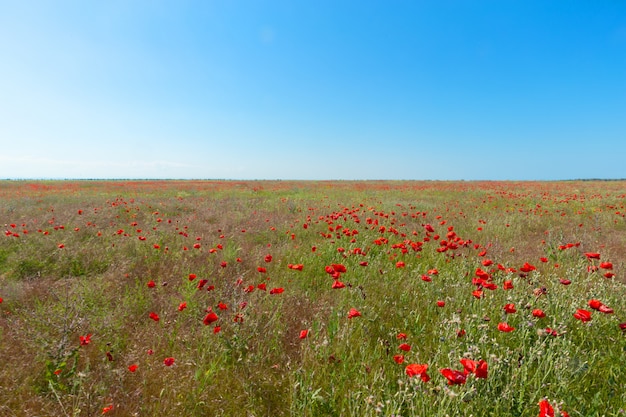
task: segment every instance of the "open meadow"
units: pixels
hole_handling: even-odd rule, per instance
[[[0,193],[0,416],[421,416],[520,416],[626,416],[626,181],[519,182],[278,181],[2,181]]]

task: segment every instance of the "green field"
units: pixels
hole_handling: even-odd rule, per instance
[[[556,416],[626,416],[626,182],[450,182],[128,181],[124,182],[0,181],[0,359],[0,416],[466,416],[533,416],[549,414],[548,403]]]

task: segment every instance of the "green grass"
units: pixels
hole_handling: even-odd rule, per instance
[[[626,336],[618,324],[626,322],[624,270],[626,247],[623,182],[517,183],[389,182],[173,182],[0,182],[0,213],[6,233],[0,240],[0,354],[6,363],[0,370],[0,416],[92,416],[113,405],[106,415],[239,416],[537,416],[541,398],[575,416],[622,416],[626,407]],[[462,370],[461,358],[484,359],[490,368],[486,380],[469,375],[464,385],[448,385],[440,369]],[[497,290],[485,289],[481,299],[472,296],[478,268],[488,271]],[[409,363],[428,364],[429,383],[404,374]],[[335,263],[347,268],[338,278],[346,287],[333,290],[333,278],[324,269]],[[615,310],[605,315],[587,306],[595,298]],[[604,278],[605,269],[588,270],[606,260],[613,263],[614,278]],[[578,308],[592,311],[592,320],[586,324],[572,317]],[[203,319],[211,309],[220,319],[206,326]],[[500,321],[516,328],[508,334],[497,330]],[[586,259],[584,252],[601,252],[601,261]],[[455,249],[436,251],[457,236]],[[506,315],[502,306],[512,303],[518,312]],[[527,262],[537,267],[526,274],[519,270]],[[346,313],[355,307],[362,316],[349,319]],[[79,337],[91,334],[91,343],[80,346]],[[545,318],[532,317],[533,308],[545,311]],[[288,268],[289,264],[304,264],[302,272]],[[512,281],[514,289],[503,290],[505,279]],[[165,357],[175,357],[173,366],[164,366]],[[398,349],[401,342],[411,345],[408,352]],[[159,314],[159,322],[149,319],[151,311]],[[558,247],[569,243],[578,245],[564,250]],[[308,337],[300,339],[300,331],[308,329]],[[393,358],[404,354],[402,365]]]

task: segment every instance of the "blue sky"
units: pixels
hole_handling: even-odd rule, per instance
[[[0,178],[203,178],[248,179],[340,179],[543,180],[589,178],[626,178],[626,1],[525,0],[421,1],[121,1],[0,1]]]

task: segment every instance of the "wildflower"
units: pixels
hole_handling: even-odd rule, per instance
[[[166,357],[163,362],[165,366],[169,366],[168,367],[173,365],[175,361],[175,358],[171,357]]]
[[[301,330],[299,336],[300,339],[305,339],[308,335],[308,331],[309,333],[308,329],[303,329],[305,330]]]
[[[510,314],[514,313],[517,311],[514,304],[508,303],[510,304],[506,304],[503,308],[505,312],[505,313]]]
[[[530,264],[527,262],[526,261],[522,267],[520,267],[520,271],[524,272],[525,273],[532,272],[530,271],[536,270],[536,268],[535,266]]]
[[[332,288],[333,289],[340,289],[345,287],[345,284],[337,279],[333,281]]]
[[[502,332],[511,332],[515,330],[515,328],[504,322],[502,322],[498,324],[498,330]]]
[[[355,308],[351,308],[348,313],[348,319],[351,319],[356,317],[360,317],[361,315],[361,313],[357,310]]]
[[[505,280],[503,284],[503,289],[505,290],[514,289],[513,284],[511,280]]]
[[[153,320],[157,322],[161,319],[160,318],[157,313],[153,312],[150,312],[149,315],[149,317]]]
[[[87,345],[91,342],[90,338],[91,339],[92,334],[88,334],[85,336],[79,336],[80,344],[81,345]]]
[[[591,320],[591,312],[588,311],[583,309],[578,309],[573,315],[576,319],[581,321],[583,322],[587,322]]]
[[[585,254],[585,255],[589,260],[594,259],[600,259],[600,253],[590,252],[586,253]]]
[[[150,288],[154,288],[156,285],[154,281],[152,280],[151,280],[147,283],[147,287]]]
[[[284,288],[274,288],[269,291],[269,294],[279,294],[284,292]]]
[[[102,413],[103,415],[107,413],[112,410],[113,410],[114,406],[112,403],[111,405],[104,407],[103,406]]]
[[[423,382],[427,382],[431,379],[427,373],[428,365],[426,364],[408,364],[405,369],[405,373],[410,377],[416,376],[420,376]]]
[[[448,380],[448,385],[456,385],[465,384],[466,380],[466,375],[462,372],[454,370],[448,368],[440,369],[440,373]]]
[[[178,307],[178,311],[182,311],[181,312],[186,308],[187,308],[187,303],[185,302],[181,302]]]
[[[400,344],[398,348],[403,351],[407,352],[411,350],[411,346],[409,344],[403,343],[401,344]]]
[[[546,316],[545,312],[544,312],[540,309],[534,309],[532,312],[533,317],[539,318],[543,318]]]
[[[538,417],[554,417],[554,411],[552,407],[546,399],[542,399],[538,404],[540,408],[540,412]]]
[[[488,370],[488,364],[483,359],[479,360],[475,370],[474,373],[477,379],[478,378],[485,379],[487,378]]]
[[[215,312],[211,311],[209,311],[206,315],[203,320],[203,324],[208,325],[218,320],[219,318]]]
[[[445,305],[445,301],[441,300],[438,300],[437,302],[437,306],[440,307],[444,307]]]
[[[137,364],[133,364],[129,366],[128,369],[131,373],[133,373],[137,370],[138,366]]]

